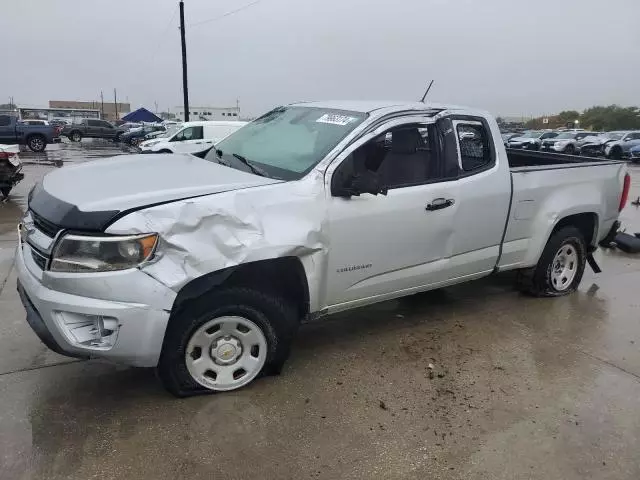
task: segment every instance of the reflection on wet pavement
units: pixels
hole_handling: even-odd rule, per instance
[[[167,396],[151,371],[121,367],[95,361],[78,362],[49,354],[24,322],[24,314],[14,291],[15,274],[10,270],[16,225],[30,186],[53,166],[24,155],[29,177],[0,209],[0,286],[6,281],[0,301],[0,479],[56,479],[121,478],[150,479],[199,478],[444,479],[640,479],[640,300],[636,293],[640,275],[639,257],[613,250],[596,252],[604,273],[596,275],[587,269],[579,293],[556,299],[534,299],[516,293],[510,274],[371,306],[302,327],[291,358],[282,375],[261,380],[238,392],[180,400]],[[81,161],[84,145],[63,146],[49,158],[67,163]],[[638,208],[628,205],[621,218],[630,231],[640,231]],[[633,182],[632,197],[640,194],[639,169],[631,167]],[[102,151],[112,155],[124,153],[107,144]]]
[[[27,150],[21,151],[19,155],[22,162],[25,179],[12,190],[9,201],[26,208],[26,196],[32,186],[43,178],[46,173],[52,169],[75,163],[83,162],[94,159],[116,156],[136,152],[133,148],[102,139],[85,139],[77,143],[66,141],[62,143],[48,145],[45,151],[38,153]]]

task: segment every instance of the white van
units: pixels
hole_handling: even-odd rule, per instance
[[[139,146],[143,153],[198,153],[206,150],[229,135],[234,132],[247,123],[239,121],[195,121],[181,124],[179,128],[173,127],[169,127],[165,135],[149,140],[142,142]]]

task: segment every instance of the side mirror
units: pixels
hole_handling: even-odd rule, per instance
[[[362,193],[366,193],[374,195],[382,194],[383,195],[387,195],[388,189],[381,184],[379,176],[373,172],[368,171],[362,174],[358,174],[353,177],[351,187],[354,192],[354,195],[359,195]]]
[[[368,171],[364,173],[346,176],[339,175],[337,178],[334,174],[334,180],[331,193],[335,196],[349,198],[353,196],[358,196],[367,193],[373,195],[379,195],[377,194],[387,195],[389,189],[381,184],[379,177],[376,173]]]

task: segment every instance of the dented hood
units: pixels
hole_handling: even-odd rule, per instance
[[[116,157],[99,160],[63,168],[47,175],[43,181],[44,190],[54,197],[77,206],[81,211],[112,210],[123,210],[190,197],[279,182],[274,180],[231,168],[186,154],[167,154],[145,155],[140,154]]]
[[[62,168],[46,175],[41,185],[36,186],[31,196],[29,204],[32,210],[46,220],[64,228],[74,228],[90,230],[101,229],[114,218],[125,211],[187,198],[276,183],[282,181],[259,176],[215,163],[187,154],[157,154],[153,155],[129,155],[104,159]]]

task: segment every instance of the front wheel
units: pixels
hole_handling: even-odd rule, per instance
[[[611,159],[620,160],[622,157],[622,150],[620,147],[616,146],[611,149],[609,156]]]
[[[205,295],[177,312],[171,320],[166,333],[161,356],[158,366],[158,373],[165,387],[176,396],[187,396],[202,393],[234,390],[245,386],[261,375],[279,372],[289,354],[291,344],[298,325],[296,309],[282,298],[247,288],[229,288]]]
[[[569,155],[573,155],[576,153],[574,145],[569,144],[566,148],[565,147],[564,153]]]
[[[586,245],[583,235],[577,228],[569,226],[560,229],[552,235],[546,245],[536,266],[532,268],[520,271],[518,277],[518,286],[524,292],[535,296],[550,297],[565,295],[574,292],[579,285],[583,275],[586,263]]]

